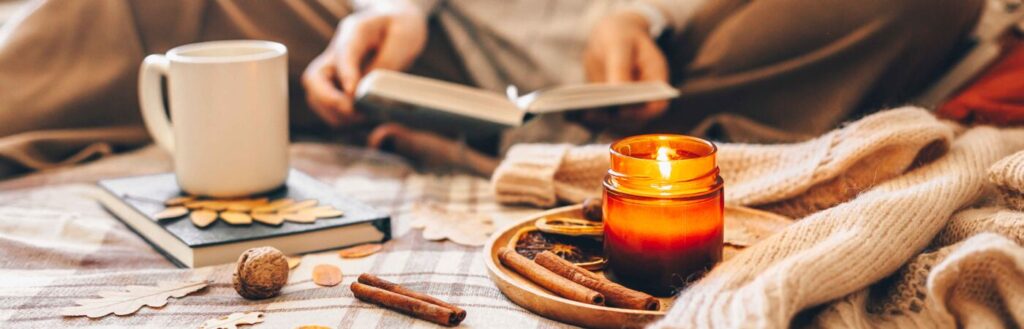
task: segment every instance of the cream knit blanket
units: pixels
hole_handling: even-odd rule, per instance
[[[959,326],[986,328],[1024,327],[1024,213],[1006,207],[1024,190],[1024,152],[1007,157],[1024,148],[1024,129],[963,128],[939,121],[922,109],[904,108],[874,114],[810,141],[783,145],[720,145],[719,164],[726,182],[726,203],[759,207],[802,219],[720,264],[705,277],[681,293],[676,304],[654,328],[707,328],[816,326],[821,327],[900,327],[953,328]],[[525,145],[514,147],[491,179],[500,201],[550,206],[561,200],[573,202],[600,194],[600,182],[607,168],[607,146]]]

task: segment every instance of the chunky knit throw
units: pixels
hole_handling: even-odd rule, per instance
[[[651,327],[659,328],[708,328],[816,326],[821,327],[1021,327],[1024,320],[1024,215],[1003,202],[992,207],[990,191],[1021,192],[1023,154],[999,161],[1024,148],[1024,129],[962,128],[939,121],[922,109],[904,108],[874,114],[807,142],[779,145],[719,145],[719,164],[726,182],[726,203],[763,208],[802,219],[733,256],[683,292],[665,318]],[[578,147],[541,145],[515,146],[491,179],[500,201],[550,206],[561,200],[572,202],[600,194],[600,182],[607,168],[607,146]],[[520,164],[541,149],[547,151],[544,164],[534,160],[532,169]],[[530,190],[514,183],[536,187]],[[986,208],[972,207],[985,202]]]

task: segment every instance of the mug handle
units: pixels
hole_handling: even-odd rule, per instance
[[[170,62],[165,56],[153,54],[146,57],[141,65],[139,76],[139,93],[142,116],[146,127],[157,145],[172,155],[175,149],[173,133],[166,109],[164,105],[164,97],[161,85],[161,78],[168,75]]]

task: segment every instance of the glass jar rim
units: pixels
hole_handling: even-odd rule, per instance
[[[717,145],[707,140],[697,137],[678,134],[645,134],[643,135],[637,135],[624,138],[615,142],[610,145],[609,150],[612,156],[616,156],[643,161],[661,161],[676,162],[697,160],[711,156],[715,156],[718,150]],[[665,140],[663,141],[673,140],[690,142],[707,148],[703,152],[699,153],[694,157],[678,158],[680,159],[659,160],[636,156],[619,151],[621,147],[642,140],[651,140],[649,139]],[[688,149],[687,151],[693,151]]]
[[[666,134],[649,134],[628,137],[614,143],[609,147],[610,157],[610,165],[605,181],[605,186],[610,190],[629,194],[665,197],[701,194],[721,188],[722,182],[716,162],[717,146],[712,142],[693,136]]]

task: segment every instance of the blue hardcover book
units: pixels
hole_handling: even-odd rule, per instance
[[[391,237],[390,216],[357,200],[338,195],[328,186],[299,171],[292,169],[284,187],[263,195],[271,199],[288,198],[296,200],[317,199],[320,205],[329,205],[345,213],[342,217],[322,218],[310,223],[285,222],[278,226],[267,225],[257,222],[247,225],[232,225],[220,220],[203,228],[196,227],[186,216],[177,219],[157,220],[153,216],[164,209],[163,201],[182,194],[172,173],[103,180],[97,184],[107,192],[100,196],[100,202],[122,222],[179,267],[197,267],[234,262],[245,249],[261,246],[272,246],[289,255],[332,249],[365,243],[386,241]]]

